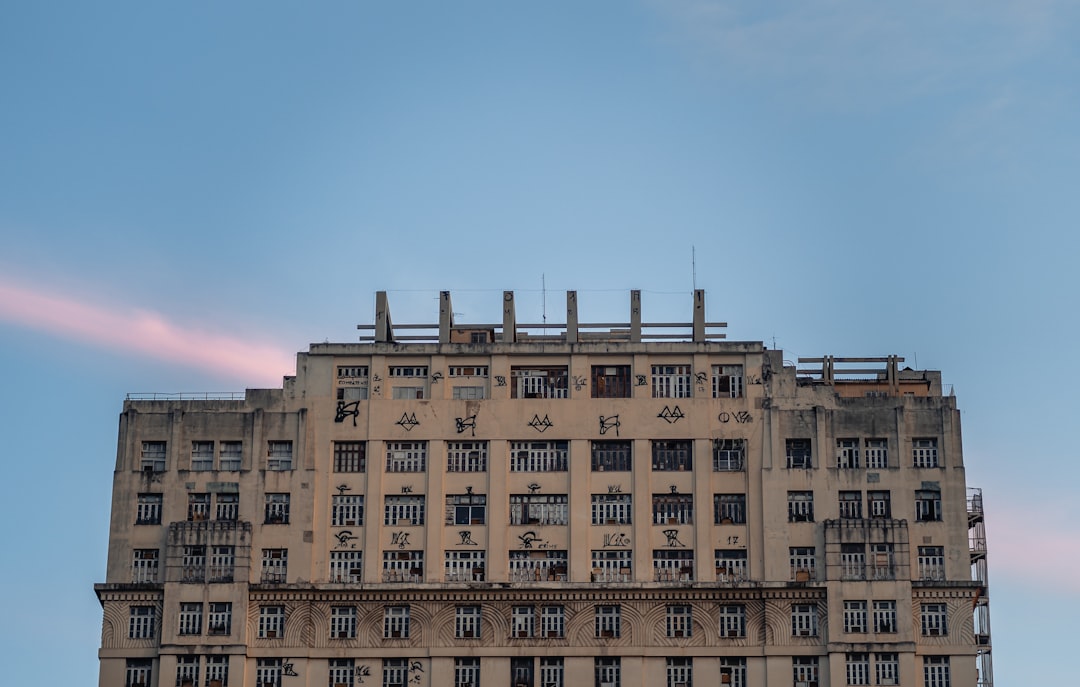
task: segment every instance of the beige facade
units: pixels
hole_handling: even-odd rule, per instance
[[[631,293],[629,323],[578,324],[576,293],[567,293],[567,322],[543,326],[516,323],[513,293],[505,293],[501,324],[458,325],[444,291],[437,325],[394,326],[385,294],[377,295],[377,320],[361,343],[312,345],[280,390],[250,390],[233,398],[129,397],[121,414],[106,583],[95,586],[104,610],[99,684],[316,687],[341,685],[498,686],[904,685],[932,687],[991,686],[982,496],[966,488],[958,409],[936,372],[905,369],[901,358],[799,360],[800,368],[758,342],[728,342],[704,316],[704,293],[695,291],[691,324],[643,323],[639,291]]]

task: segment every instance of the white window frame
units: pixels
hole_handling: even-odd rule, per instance
[[[239,518],[239,493],[235,492],[228,492],[224,493],[217,493],[214,498],[215,514],[215,520],[222,522],[236,522]]]
[[[748,580],[748,558],[746,549],[715,549],[714,554],[717,581],[723,584],[734,584]]]
[[[743,604],[724,604],[718,607],[719,628],[720,638],[742,638],[746,637],[746,606]]]
[[[187,521],[192,522],[206,521],[210,519],[211,494],[205,492],[199,493],[188,493],[188,498]]]
[[[746,524],[746,493],[726,493],[724,494],[714,494],[713,504],[714,508],[714,524]]]
[[[531,493],[529,494],[511,494],[510,499],[510,525],[566,525],[568,521],[568,494],[545,494]]]
[[[466,605],[455,607],[455,639],[481,639],[482,631],[482,608],[478,605]]]
[[[616,524],[627,525],[632,523],[632,493],[602,493],[591,495],[591,516],[593,525],[611,525]]]
[[[805,685],[817,685],[819,676],[819,659],[815,656],[796,656],[792,658],[793,676],[794,684],[798,687],[802,687]]]
[[[452,388],[452,400],[483,400],[486,396],[486,387],[482,385],[454,385]]]
[[[654,525],[688,525],[693,524],[694,507],[693,494],[660,493],[652,495],[652,516]]]
[[[488,441],[466,441],[464,442],[447,442],[446,446],[447,454],[447,472],[474,473],[487,471],[488,463]]]
[[[153,676],[153,659],[134,659],[130,658],[126,659],[125,670],[125,687],[150,687]]]
[[[210,602],[208,606],[207,619],[207,634],[213,636],[227,636],[231,634],[232,628],[231,624],[232,620],[232,602]]]
[[[692,582],[694,578],[695,562],[693,549],[653,549],[653,566],[654,580],[660,582]]]
[[[867,498],[868,514],[871,519],[892,518],[891,505],[891,492],[888,490],[871,490],[867,492]]]
[[[868,632],[868,606],[866,600],[845,600],[843,607],[843,631],[846,633],[864,633]]]
[[[332,606],[331,610],[329,632],[330,630],[330,639],[354,639],[357,637],[358,617],[356,606]]]
[[[554,441],[514,441],[510,443],[510,472],[565,472],[568,468],[569,442],[562,440]]]
[[[271,549],[262,549],[261,568],[261,579],[264,584],[281,584],[286,582],[287,574],[288,550],[283,548],[275,548]]]
[[[951,681],[950,658],[947,656],[923,656],[923,662],[924,682],[922,687],[951,687]]]
[[[865,451],[865,464],[867,469],[888,469],[889,465],[888,458],[888,440],[884,438],[867,438],[865,441],[864,453]]]
[[[839,515],[840,519],[862,519],[863,513],[863,496],[861,491],[840,491],[838,497]]]
[[[847,653],[845,656],[845,663],[846,685],[870,685],[870,661],[868,653]]]
[[[205,581],[206,569],[206,545],[185,545],[182,547],[181,568],[181,581],[188,583],[201,583]]]
[[[511,620],[511,637],[516,638],[531,638],[536,637],[537,627],[537,618],[538,614],[535,606],[527,605],[516,605],[512,607]]]
[[[329,582],[336,583],[357,584],[363,582],[363,567],[362,550],[344,550],[342,551],[331,551],[329,558]]]
[[[424,472],[426,468],[428,445],[428,441],[416,441],[412,442],[386,442],[386,471],[391,473]]]
[[[142,583],[158,583],[160,552],[158,549],[134,549],[132,561],[132,582],[137,584]]]
[[[813,469],[813,444],[811,440],[807,438],[790,438],[785,440],[785,451],[786,465],[787,469]]]
[[[285,605],[264,605],[259,607],[259,616],[257,634],[258,638],[267,639],[283,638],[286,615]]]
[[[209,568],[207,574],[207,582],[214,583],[228,583],[233,581],[235,566],[235,545],[210,545]]]
[[[945,580],[945,564],[944,547],[940,546],[919,546],[917,559],[918,573],[918,579],[923,580]]]
[[[916,468],[936,468],[940,467],[938,447],[938,442],[937,438],[916,438],[912,440],[912,450],[913,466]]]
[[[836,455],[837,469],[858,469],[860,466],[860,457],[859,440],[856,438],[840,438],[836,440],[837,448]]]
[[[886,652],[883,653],[876,653],[874,657],[876,680],[877,685],[900,685],[898,653]]]
[[[943,520],[943,514],[941,492],[937,490],[924,489],[915,491],[915,513],[917,522],[937,522]]]
[[[140,493],[137,497],[137,512],[136,525],[157,525],[161,524],[163,504],[163,494],[155,492],[153,493]]]
[[[202,440],[198,441],[192,441],[192,448],[190,461],[191,471],[212,471],[214,467],[215,448],[214,441],[209,441]]]
[[[334,494],[332,498],[331,527],[359,527],[364,525],[364,495],[352,494]]]
[[[862,580],[866,579],[866,551],[865,544],[859,543],[841,544],[840,561],[840,576],[841,580]]]
[[[693,381],[692,364],[664,364],[651,366],[652,398],[691,398],[693,389]]]
[[[366,472],[367,444],[363,441],[334,441],[333,456],[334,463],[333,472],[338,473],[362,473]]]
[[[349,658],[332,658],[328,660],[328,687],[352,687],[356,678],[355,659]]]
[[[540,657],[539,664],[539,678],[538,687],[564,687],[565,673],[563,657]]]
[[[541,582],[550,580],[557,581],[565,581],[568,559],[566,550],[519,550],[510,550],[508,570],[511,582]]]
[[[383,582],[403,582],[414,583],[423,580],[424,571],[424,552],[420,550],[399,550],[383,551]]]
[[[814,496],[813,491],[788,491],[787,495],[788,517],[788,522],[814,522]]]
[[[898,633],[897,620],[897,604],[895,600],[875,600],[873,603],[873,621],[875,633]]]
[[[293,470],[293,442],[290,440],[270,440],[268,443],[266,469],[269,471],[289,471]]]
[[[603,604],[595,606],[595,636],[598,638],[619,638],[621,635],[621,606],[617,604]]]
[[[617,656],[602,656],[594,658],[594,681],[595,687],[621,687],[621,658]]]
[[[425,365],[411,365],[409,366],[390,366],[388,372],[388,377],[427,378],[429,367]]]
[[[564,399],[569,398],[569,385],[568,366],[536,366],[532,367],[511,367],[512,390],[512,398],[521,399]]]
[[[143,441],[142,446],[140,464],[140,471],[147,472],[162,472],[166,471],[167,442],[163,441]]]
[[[449,526],[455,525],[476,526],[485,525],[487,520],[487,498],[486,494],[465,493],[467,494],[446,494],[446,511],[445,524]]]
[[[666,607],[666,637],[671,638],[691,638],[693,629],[692,606],[685,604],[668,604]]]
[[[651,447],[652,470],[657,472],[664,471],[692,471],[694,459],[694,442],[690,440],[652,440]]]
[[[221,441],[219,460],[219,469],[222,471],[238,471],[242,468],[243,448],[243,441]]]
[[[178,635],[183,636],[198,636],[202,634],[203,606],[201,602],[180,602],[178,618]]]
[[[480,687],[481,669],[481,662],[479,657],[456,657],[454,660],[454,683],[455,687]]]
[[[720,657],[720,678],[722,687],[747,687],[746,678],[746,658],[742,657]]]
[[[869,546],[869,578],[876,580],[887,580],[895,578],[895,568],[894,564],[895,560],[895,551],[893,543],[871,543]]]
[[[485,580],[486,570],[486,550],[446,550],[444,554],[444,577],[446,582],[481,582]]]
[[[407,605],[391,605],[384,608],[383,639],[406,639],[410,637],[411,625],[411,608]]]
[[[624,440],[599,440],[591,442],[590,452],[591,456],[591,470],[595,472],[608,471],[631,471],[633,466],[633,442]]]
[[[283,662],[282,658],[256,658],[256,687],[281,687],[282,682]]]
[[[819,630],[819,619],[818,609],[816,604],[800,604],[796,603],[791,605],[791,628],[793,637],[817,637]]]
[[[137,640],[144,639],[154,639],[156,636],[157,620],[157,610],[156,606],[150,605],[133,605],[129,607],[129,621],[128,638]]]
[[[382,660],[382,683],[383,687],[405,687],[409,678],[408,675],[409,659],[391,658],[387,658]]]
[[[425,524],[425,495],[387,495],[384,499],[384,526],[419,526]]]
[[[744,471],[746,458],[746,439],[739,439],[726,438],[713,440],[713,471],[721,472]]]
[[[628,582],[632,580],[633,552],[628,550],[597,549],[591,551],[592,575],[592,582]]]
[[[189,684],[193,687],[198,687],[199,683],[199,678],[201,657],[197,655],[179,655],[176,659],[177,670],[176,671],[176,683],[177,687],[184,687]]]
[[[364,379],[369,377],[369,365],[353,365],[351,366],[337,366],[337,379]]]
[[[944,603],[922,603],[920,610],[920,623],[922,636],[948,636],[948,606]]]
[[[264,494],[264,524],[289,524],[290,520],[290,514],[291,494],[287,492],[277,492]]]
[[[565,637],[566,619],[565,607],[562,605],[545,605],[540,608],[541,631],[543,638],[560,638]]]
[[[691,687],[693,679],[693,657],[668,657],[666,660],[666,683],[667,687]]]
[[[743,396],[744,390],[744,382],[743,365],[712,365],[712,394],[714,398],[739,398]]]

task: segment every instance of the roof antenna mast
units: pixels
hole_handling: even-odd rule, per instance
[[[696,250],[694,245],[692,245],[692,280],[693,290],[696,291]]]
[[[542,272],[542,321],[545,326],[546,331],[546,275]]]

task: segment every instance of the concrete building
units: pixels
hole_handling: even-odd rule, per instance
[[[120,419],[106,582],[95,587],[104,611],[100,665],[100,686],[313,687],[345,685],[532,687],[707,685],[804,687],[829,685],[992,686],[982,495],[966,486],[956,397],[943,391],[940,372],[910,370],[899,357],[789,361],[760,342],[726,342],[721,323],[706,322],[704,292],[694,292],[691,323],[643,322],[640,292],[633,291],[626,323],[579,324],[576,292],[568,292],[565,324],[517,324],[513,292],[504,293],[501,324],[460,325],[454,321],[449,293],[442,292],[438,324],[394,326],[385,292],[377,295],[376,320],[359,343],[313,344],[280,389],[251,390],[233,397],[129,396]]]

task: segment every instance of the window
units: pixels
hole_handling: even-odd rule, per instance
[[[564,687],[564,659],[561,657],[540,657],[540,678],[539,687]]]
[[[159,551],[156,549],[135,549],[133,552],[132,571],[132,583],[158,583],[158,571]]]
[[[791,575],[791,579],[795,581],[808,581],[816,579],[816,556],[815,547],[789,547],[789,558]]]
[[[717,581],[721,583],[738,583],[748,579],[747,568],[747,553],[745,549],[716,549],[715,554],[715,560]]]
[[[162,441],[144,441],[142,444],[140,470],[146,472],[164,472],[166,464],[166,442]]]
[[[293,469],[293,441],[268,441],[267,464],[267,470],[274,471],[289,471]]]
[[[449,366],[449,377],[476,377],[487,378],[489,375],[489,367],[485,365],[481,366]]]
[[[336,494],[332,498],[331,527],[364,526],[364,495],[357,495]]]
[[[177,687],[196,687],[199,682],[199,676],[200,656],[182,655],[177,657],[177,664],[176,683]]]
[[[480,659],[473,657],[465,658],[459,657],[454,659],[454,681],[455,687],[480,687]]]
[[[669,638],[688,638],[692,636],[692,607],[688,605],[668,605],[666,608],[666,636]]]
[[[260,606],[259,613],[258,637],[270,639],[284,637],[285,607],[281,605],[272,605],[268,606]]]
[[[692,452],[692,442],[688,440],[654,440],[652,444],[652,467],[654,471],[688,471],[693,469]]]
[[[265,584],[280,584],[286,582],[287,566],[287,549],[262,549],[261,581]]]
[[[424,386],[392,386],[392,398],[396,400],[418,400],[424,398]]]
[[[242,441],[221,441],[220,466],[220,470],[225,471],[240,471],[242,462]]]
[[[188,504],[187,521],[204,521],[209,519],[210,503],[210,494],[206,493],[188,493]]]
[[[891,518],[891,500],[889,491],[867,491],[867,501],[871,518]]]
[[[424,576],[424,562],[423,551],[399,550],[383,551],[383,577],[385,582],[419,582]]]
[[[746,676],[746,658],[720,657],[720,669],[721,685],[725,687],[747,687]]]
[[[265,513],[264,524],[289,524],[290,493],[267,493],[265,496]]]
[[[893,564],[893,557],[894,551],[893,544],[889,543],[872,543],[870,546],[870,575],[871,579],[880,580],[893,579],[895,575]]]
[[[619,524],[632,524],[632,495],[627,493],[592,494],[592,525]]]
[[[629,365],[619,366],[592,366],[592,398],[631,398],[631,369]]]
[[[126,659],[125,683],[124,687],[147,687],[151,684],[153,659]]]
[[[791,618],[792,636],[817,636],[818,632],[818,614],[816,605],[810,604],[793,604],[791,608]]]
[[[456,385],[452,387],[452,398],[455,400],[481,400],[485,398],[485,386],[462,386]]]
[[[595,636],[601,638],[617,638],[621,636],[621,607],[617,605],[600,605],[595,607]]]
[[[210,655],[206,657],[206,687],[228,687],[228,674],[229,656],[225,655]]]
[[[651,369],[652,375],[652,398],[690,398],[692,388],[692,374],[690,365],[653,365]]]
[[[509,573],[511,582],[556,581],[565,581],[567,577],[567,550],[534,550],[517,550],[509,552]]]
[[[845,633],[864,633],[868,631],[868,624],[867,601],[844,601],[843,621]]]
[[[788,522],[814,522],[813,497],[813,491],[788,491]]]
[[[870,685],[870,672],[869,655],[866,653],[848,653],[846,657],[845,665],[846,669],[846,685]]]
[[[406,687],[408,676],[409,659],[398,659],[383,659],[383,687]]]
[[[947,629],[947,605],[943,603],[931,603],[929,604],[921,604],[921,632],[923,636],[944,636],[948,634]]]
[[[460,606],[456,607],[455,618],[455,637],[459,639],[479,639],[481,636],[481,606]]]
[[[617,550],[601,549],[591,551],[592,571],[592,582],[629,582],[632,578],[632,564],[633,556],[631,550]]]
[[[428,374],[428,366],[413,365],[415,366],[389,366],[389,377],[395,377],[427,378]]]
[[[331,551],[329,563],[329,582],[334,583],[350,583],[354,584],[361,583],[363,574],[362,563],[362,550],[347,550],[345,551]]]
[[[559,472],[567,470],[568,448],[568,441],[518,441],[510,443],[510,472]]]
[[[210,602],[208,612],[208,621],[207,634],[223,636],[231,633],[232,602]]]
[[[444,570],[446,582],[479,582],[485,580],[485,566],[486,552],[473,550],[449,550],[445,553]]]
[[[621,687],[621,659],[618,657],[596,657],[594,660],[594,687]]]
[[[899,685],[899,667],[898,654],[894,653],[876,653],[875,659],[876,685]]]
[[[862,519],[862,492],[858,491],[839,491],[839,517],[842,519]]]
[[[713,398],[737,398],[743,396],[743,365],[713,365],[712,369],[713,377]]]
[[[713,471],[742,471],[745,465],[746,443],[745,439],[714,439],[713,444]]]
[[[258,658],[256,661],[256,687],[281,687],[282,681],[282,658]]]
[[[487,470],[488,458],[488,441],[472,441],[468,442],[447,442],[447,472],[483,472]]]
[[[936,546],[920,546],[918,549],[918,556],[917,560],[918,568],[918,578],[922,580],[945,580],[945,572],[944,548]]]
[[[328,664],[328,683],[329,687],[351,687],[356,677],[355,667],[355,663],[354,659],[329,659]]]
[[[811,441],[808,439],[786,439],[786,466],[790,469],[810,469],[813,467],[812,462],[812,456]]]
[[[213,470],[214,456],[214,441],[192,441],[191,466],[191,471],[209,471]]]
[[[551,605],[541,607],[541,628],[542,636],[546,638],[560,638],[565,636],[565,607],[561,605]]]
[[[950,668],[950,660],[948,656],[923,656],[924,682],[924,687],[950,687],[951,683]]]
[[[512,381],[511,398],[554,399],[561,399],[568,398],[568,374],[566,365],[561,367],[511,367],[511,374]]]
[[[746,498],[745,494],[716,494],[714,497],[714,522],[717,524],[745,524],[746,520]]]
[[[464,494],[450,494],[446,496],[446,525],[484,525],[486,521],[486,495],[468,493]]]
[[[568,516],[568,498],[566,494],[545,495],[541,494],[515,494],[510,496],[510,525],[566,525]]]
[[[878,600],[873,602],[873,611],[874,633],[895,633],[898,631],[897,624],[897,606],[895,600]]]
[[[337,380],[350,379],[361,379],[369,377],[369,367],[365,365],[358,366],[337,366]]]
[[[938,446],[936,438],[917,438],[913,440],[913,466],[917,468],[935,468],[940,467],[938,455]]]
[[[156,608],[153,606],[131,606],[129,610],[130,614],[129,623],[129,639],[152,639],[156,637]]]
[[[384,639],[410,638],[410,606],[387,606],[384,611]]]
[[[346,411],[344,407],[346,403],[351,405],[353,401],[366,400],[369,398],[369,390],[365,379],[364,386],[354,385],[345,386],[337,388],[336,393],[336,397],[339,402],[338,407],[338,413]],[[353,406],[352,410],[356,410],[356,406]]]
[[[861,580],[865,579],[866,569],[866,554],[865,545],[861,543],[848,543],[846,544],[841,544],[841,553],[840,557],[841,567],[840,575],[842,580]]]
[[[156,525],[161,524],[163,497],[162,493],[139,493],[137,499],[137,512],[136,525]]]
[[[719,629],[720,637],[734,638],[746,636],[746,610],[745,605],[739,604],[728,604],[719,606]]]
[[[805,685],[812,685],[816,686],[818,683],[818,665],[819,659],[815,656],[811,657],[803,656],[796,656],[792,658],[793,674],[793,679],[796,686],[801,687]]]
[[[694,553],[692,549],[658,549],[653,551],[653,558],[654,580],[660,582],[683,582],[694,581]]]
[[[915,499],[916,521],[922,522],[939,521],[942,519],[942,511],[940,491],[932,490],[917,490],[915,493]]]
[[[333,449],[334,453],[334,472],[343,473],[361,473],[366,471],[366,443],[358,441],[335,441]]]
[[[693,659],[688,657],[670,657],[666,659],[667,687],[690,687],[692,684],[692,663]]]
[[[214,583],[228,583],[233,581],[235,564],[235,547],[231,545],[215,545],[211,546],[210,557],[210,563],[207,575],[207,582]]]
[[[357,635],[357,609],[353,606],[333,606],[331,609],[330,626],[330,639],[354,639]]]
[[[421,495],[407,495],[401,496],[393,495],[385,497],[384,514],[384,525],[423,525],[425,520],[425,497]]]
[[[867,469],[888,469],[888,463],[887,439],[866,439],[865,446],[865,461]]]
[[[859,443],[858,439],[850,438],[837,439],[837,467],[840,469],[856,469],[860,467],[859,452]]]
[[[201,583],[205,581],[206,567],[206,547],[203,545],[187,545],[183,547],[182,558],[181,581],[189,583]]]
[[[386,467],[387,472],[422,472],[426,471],[427,441],[418,441],[416,442],[388,442],[387,446]]]
[[[653,523],[659,525],[684,525],[693,523],[693,494],[678,494],[666,493],[664,494],[653,494],[652,501]]]
[[[239,514],[239,493],[218,493],[216,496],[216,504],[215,520],[225,522],[237,522]]]
[[[632,445],[630,441],[593,441],[591,445],[591,471],[632,471]]]
[[[511,636],[517,638],[528,638],[536,636],[537,626],[537,618],[536,607],[532,606],[513,606],[511,617]]]
[[[202,632],[202,621],[203,607],[202,603],[194,602],[183,602],[180,605],[178,634],[183,636],[194,635],[200,635]]]

